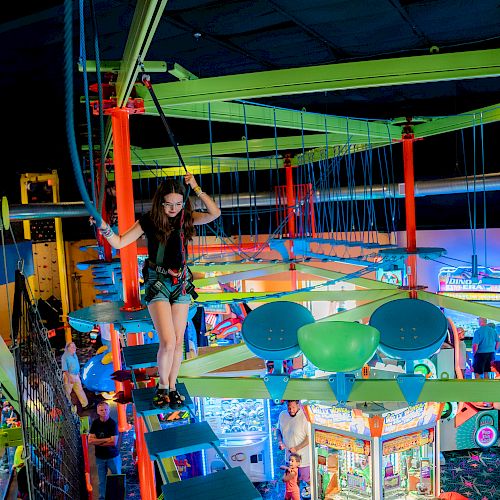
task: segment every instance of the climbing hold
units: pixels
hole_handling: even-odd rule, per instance
[[[304,326],[299,329],[298,336],[300,348],[308,359],[321,370],[332,372],[346,372],[360,369],[373,357],[379,344],[380,334],[376,328],[354,322],[322,322]]]

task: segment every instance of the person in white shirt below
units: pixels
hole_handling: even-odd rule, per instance
[[[287,400],[287,410],[284,410],[280,413],[278,423],[277,434],[280,450],[286,449],[287,460],[290,453],[296,453],[300,455],[301,459],[299,470],[299,479],[305,482],[307,485],[302,494],[305,497],[309,496],[310,474],[310,462],[308,444],[309,446],[309,426],[304,412],[298,400]]]

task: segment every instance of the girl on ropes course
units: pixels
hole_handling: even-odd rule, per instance
[[[176,381],[183,355],[183,342],[191,296],[196,297],[192,280],[192,275],[186,265],[187,244],[195,234],[194,226],[211,222],[220,216],[221,211],[209,195],[202,191],[192,174],[187,172],[183,179],[188,188],[178,181],[168,178],[159,185],[153,198],[151,211],[146,213],[130,228],[122,234],[116,234],[104,220],[98,229],[113,248],[120,249],[137,240],[142,234],[146,235],[148,242],[148,259],[145,264],[144,271],[146,302],[160,341],[157,358],[159,375],[159,382],[152,402],[156,407],[177,409],[183,404],[182,397],[176,389]],[[205,205],[207,212],[193,211],[188,197],[191,188]]]

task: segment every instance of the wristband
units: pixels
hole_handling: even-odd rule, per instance
[[[203,192],[201,188],[202,187],[196,186],[193,190],[197,197],[200,197]]]
[[[98,228],[99,231],[101,235],[107,239],[108,239],[114,235],[115,234],[111,227],[110,228],[109,224],[105,224],[107,225],[103,228]]]

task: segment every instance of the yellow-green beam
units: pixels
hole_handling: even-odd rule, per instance
[[[134,15],[120,66],[116,83],[117,106],[122,107],[126,102],[134,86],[140,70],[139,62],[144,61],[148,50],[168,0],[138,0],[135,8]]]
[[[199,288],[219,283],[226,283],[230,281],[252,279],[287,271],[289,270],[289,264],[279,263],[281,264],[275,264],[264,266],[252,267],[244,271],[242,270],[239,272],[221,275],[205,278],[198,279],[194,281],[194,285]],[[193,269],[199,269],[199,266],[189,266],[193,273]],[[207,268],[200,272],[207,272]]]
[[[444,295],[436,294],[428,292],[420,291],[418,293],[418,298],[429,302],[437,306],[473,315],[473,316],[482,317],[497,321],[500,321],[500,308],[493,306],[464,300]]]
[[[348,275],[338,272],[320,268],[305,264],[296,264],[296,270],[304,273],[308,273],[325,279],[326,280],[341,280],[345,278],[343,281],[349,282],[361,287],[366,288],[384,289],[398,291],[398,286],[386,283],[383,283],[379,281],[365,278],[349,278]]]
[[[274,137],[257,139],[231,141],[202,144],[179,146],[180,151],[185,161],[195,163],[198,157],[210,158],[211,152],[215,156],[246,154],[247,148],[249,153],[262,152],[270,152],[274,155],[276,151],[285,150],[289,151],[316,148],[322,148],[324,159],[326,154],[326,144],[328,144],[329,154],[336,156],[343,153],[344,145],[347,150],[346,139],[334,134],[316,134],[301,136]],[[145,149],[133,148],[134,163],[147,165],[165,165],[178,163],[178,157],[173,147]],[[366,138],[362,139],[363,143],[361,148],[357,148],[356,139],[352,138],[351,152],[366,149]],[[278,160],[278,165],[281,166],[283,160]],[[241,158],[242,162],[246,164],[246,158]],[[387,137],[386,144],[391,141]]]
[[[254,357],[245,344],[239,344],[234,346],[228,347],[209,354],[201,355],[195,358],[187,360],[182,362],[179,373],[181,377],[194,377],[202,375],[248,359]]]
[[[500,402],[499,382],[495,380],[450,379],[448,380],[427,380],[418,399],[419,402],[438,402],[461,401],[476,402],[487,401]],[[180,377],[179,382],[184,383],[191,397],[240,398],[261,399],[270,397],[263,380],[258,377],[227,377],[206,376],[196,378]],[[357,379],[348,400],[353,402],[376,401],[391,401],[404,402],[405,400],[396,380],[392,379],[377,380],[373,379]],[[291,378],[282,399],[291,400],[304,400],[337,401],[327,379],[305,379]]]
[[[150,73],[156,73],[167,72],[167,63],[164,61],[144,61],[143,64],[145,72]],[[122,61],[100,61],[100,69],[102,73],[118,73],[121,67]],[[94,73],[97,69],[95,60],[86,60],[86,71],[90,73]],[[78,62],[78,68],[81,73],[83,71],[83,67],[81,63],[82,62]]]
[[[471,111],[454,116],[447,117],[433,118],[425,123],[419,124],[414,126],[414,131],[415,137],[425,137],[440,134],[489,123],[500,121],[500,104],[495,105]]]
[[[170,106],[227,100],[260,98],[283,95],[374,87],[491,77],[500,76],[500,49],[472,51],[364,61],[258,72],[160,84],[156,85],[155,90],[161,104]]]
[[[249,103],[240,103],[219,101],[208,103],[198,103],[172,106],[166,101],[162,107],[166,117],[191,119],[207,121],[264,126],[274,129],[278,129],[277,135],[280,135],[279,129],[286,128],[286,129],[333,134],[354,139],[361,138],[375,142],[379,140],[386,140],[389,135],[393,138],[401,136],[401,128],[384,121],[368,121],[356,118],[341,117],[288,109],[276,108]],[[136,85],[136,93],[145,99],[145,113],[157,115],[157,111],[145,87],[141,85]],[[166,84],[157,84],[154,88],[163,89]],[[242,126],[242,136],[244,131]],[[198,81],[206,81],[202,79]]]
[[[371,301],[394,295],[394,291],[385,289],[381,290],[371,289],[373,290],[354,290],[330,291],[326,290],[322,291],[315,290],[311,291],[295,292],[286,291],[278,292],[240,292],[204,293],[200,293],[197,302],[201,303],[219,301],[243,301],[256,298],[258,302],[273,302],[285,300],[296,302],[317,301],[344,301],[348,300],[361,301]],[[283,294],[285,296],[277,297],[268,297],[276,293]]]
[[[391,294],[379,299],[359,306],[352,309],[331,315],[318,320],[321,321],[331,322],[340,321],[345,321],[350,322],[360,320],[364,318],[370,317],[373,312],[379,307],[384,304],[391,301],[403,298],[408,298],[408,291],[400,291],[397,293]]]

